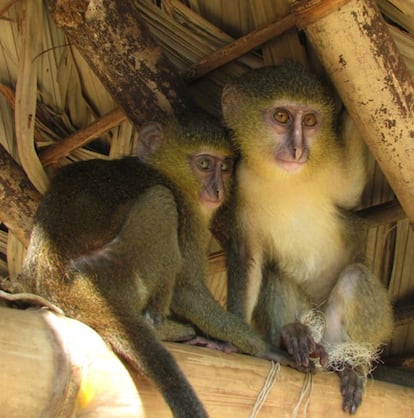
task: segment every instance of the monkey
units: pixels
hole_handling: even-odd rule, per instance
[[[214,119],[193,114],[168,119],[164,122],[147,122],[140,128],[137,155],[114,160],[95,159],[66,165],[57,172],[38,207],[20,281],[23,289],[46,298],[68,316],[86,323],[101,336],[132,371],[141,371],[155,382],[175,416],[182,418],[206,417],[207,413],[187,379],[160,340],[181,341],[195,336],[194,326],[210,337],[229,342],[242,352],[295,366],[294,361],[280,351],[274,349],[237,316],[227,312],[215,300],[206,285],[208,229],[212,215],[224,201],[232,178],[234,156],[226,132]]]
[[[236,148],[240,152],[231,199],[216,213],[213,228],[225,251],[228,276],[227,310],[240,316],[272,344],[286,350],[293,356],[298,364],[308,367],[316,362],[339,373],[344,412],[355,413],[362,400],[365,379],[380,347],[390,339],[393,325],[392,308],[385,289],[366,266],[363,254],[365,237],[363,225],[351,210],[359,203],[367,178],[364,143],[358,137],[339,134],[338,101],[331,86],[295,62],[287,62],[280,65],[251,70],[225,86],[222,93],[222,111],[224,123],[230,131]],[[364,361],[358,361],[361,352],[366,356]]]

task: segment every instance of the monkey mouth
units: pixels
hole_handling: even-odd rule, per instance
[[[305,166],[306,162],[307,161],[290,160],[286,160],[279,158],[276,157],[276,163],[279,167],[288,172],[296,172],[303,168]]]
[[[222,200],[214,200],[216,201],[205,199],[201,199],[202,206],[210,210],[214,210],[218,208],[222,204]]]

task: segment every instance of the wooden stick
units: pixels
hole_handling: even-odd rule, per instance
[[[411,325],[414,321],[414,303],[410,303],[412,304],[406,304],[394,307],[395,313],[395,325],[396,327],[406,325]]]
[[[392,201],[387,202],[364,209],[357,212],[358,215],[366,219],[369,223],[371,227],[383,225],[399,221],[405,219],[406,215],[404,211],[396,199]]]
[[[98,137],[105,132],[121,123],[127,119],[123,111],[119,107],[106,114],[93,122],[85,128],[80,130],[59,142],[47,148],[40,153],[40,160],[44,166],[55,164],[61,158],[66,156],[76,149],[82,147]]]
[[[248,34],[215,51],[205,58],[192,66],[186,74],[186,78],[193,81],[198,79],[217,68],[238,58],[244,54],[278,36],[295,25],[295,18],[292,14],[287,16],[275,22],[271,23]]]

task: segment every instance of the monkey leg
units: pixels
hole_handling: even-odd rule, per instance
[[[322,341],[328,352],[329,358],[329,367],[338,371],[341,383],[341,392],[343,396],[343,410],[354,414],[362,400],[363,389],[366,377],[371,368],[371,363],[378,357],[380,345],[390,338],[392,330],[392,309],[385,290],[368,268],[361,264],[351,264],[341,274],[329,297],[325,310],[325,317],[326,325]]]
[[[126,304],[131,306],[132,311],[142,316],[145,311],[152,315],[153,323],[158,323],[170,313],[169,309],[176,280],[176,274],[180,270],[182,263],[178,240],[178,217],[175,200],[170,190],[162,186],[155,186],[148,190],[131,204],[121,228],[117,235],[109,242],[100,249],[90,254],[80,257],[72,262],[73,269],[94,282],[98,289],[107,289],[112,294],[107,296],[113,304],[121,306]]]

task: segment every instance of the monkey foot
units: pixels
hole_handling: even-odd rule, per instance
[[[358,408],[362,401],[363,390],[364,388],[365,378],[352,369],[347,368],[339,372],[340,381],[341,393],[343,397],[343,410],[351,414],[355,414]]]
[[[224,352],[225,353],[231,353],[238,352],[238,349],[235,347],[230,343],[213,340],[201,336],[197,336],[183,343],[187,344],[204,347],[215,350]]]

